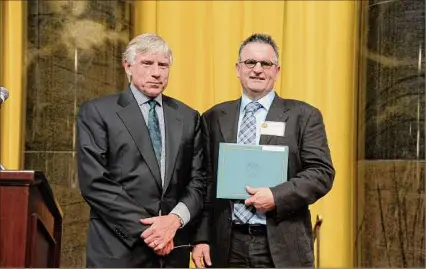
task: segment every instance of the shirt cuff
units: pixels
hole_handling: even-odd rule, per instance
[[[173,209],[170,213],[170,214],[174,214],[178,216],[182,219],[183,223],[181,228],[183,228],[190,220],[190,213],[187,207],[184,203],[180,202],[173,208]]]

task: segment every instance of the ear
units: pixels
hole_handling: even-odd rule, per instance
[[[278,77],[278,73],[279,75],[281,68],[279,64],[276,68],[275,80],[275,82]]]
[[[131,64],[126,60],[125,59],[122,63],[124,68],[127,75],[127,76],[131,76],[132,74],[131,69],[130,71]]]
[[[132,81],[132,73],[130,69],[131,65],[128,61],[127,62],[126,60],[122,62],[122,64],[125,70],[127,78],[128,78],[128,82],[131,83]]]
[[[235,65],[235,67],[237,78],[240,78],[240,66],[237,62]]]

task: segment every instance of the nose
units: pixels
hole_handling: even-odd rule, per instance
[[[262,67],[260,62],[257,62],[255,66],[253,67],[253,71],[256,73],[261,73],[263,71],[263,67]]]
[[[151,74],[153,77],[158,78],[160,76],[160,72],[158,64],[154,64],[152,67]]]

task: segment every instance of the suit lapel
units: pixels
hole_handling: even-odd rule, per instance
[[[289,107],[285,105],[285,100],[282,99],[276,95],[275,96],[267,115],[265,121],[270,121],[285,122],[287,119],[289,115],[290,109]],[[261,135],[259,143],[261,145],[269,144],[271,143],[271,139],[276,138],[276,136],[266,135]]]
[[[237,142],[237,138],[238,122],[241,99],[238,99],[227,104],[228,107],[226,107],[222,109],[222,113],[218,119],[221,133],[226,143],[235,143]]]
[[[166,140],[165,138],[166,148],[165,147],[166,156],[166,170],[164,182],[163,193],[166,191],[171,179],[179,150],[181,143],[182,134],[183,128],[183,121],[178,112],[178,106],[173,100],[168,97],[163,95],[163,106],[165,125]]]
[[[119,99],[119,104],[123,107],[117,114],[124,124],[131,135],[140,153],[144,159],[155,179],[161,190],[162,183],[160,171],[159,167],[152,144],[150,136],[144,119],[140,109],[130,90],[130,89],[122,93]]]
[[[237,143],[237,135],[238,127],[239,113],[241,101],[241,98],[227,104],[227,107],[222,108],[222,113],[218,119],[220,130],[224,140],[224,142],[229,143]],[[229,211],[232,217],[234,201],[232,200],[227,200],[228,208],[231,210]]]

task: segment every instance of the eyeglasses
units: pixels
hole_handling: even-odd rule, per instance
[[[186,245],[182,245],[174,246],[173,251],[175,249],[184,248],[188,248],[192,249],[193,247],[193,245],[189,244],[184,244]]]
[[[247,67],[251,69],[255,67],[258,64],[256,63],[260,63],[262,68],[267,69],[271,68],[272,66],[276,65],[276,64],[270,61],[257,61],[253,59],[248,59],[244,61],[240,61],[239,63],[244,63]]]

